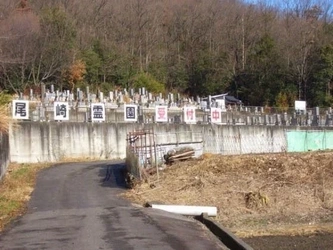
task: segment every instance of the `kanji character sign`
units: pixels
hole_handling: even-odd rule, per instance
[[[13,104],[12,114],[14,119],[29,119],[29,101],[21,100],[13,100],[12,104]]]
[[[156,122],[167,122],[168,120],[168,109],[167,111],[168,107],[166,106],[156,106],[155,111],[155,118]]]
[[[94,121],[105,121],[105,107],[104,103],[92,103],[91,106],[91,120]]]
[[[69,120],[69,104],[66,102],[54,102],[54,120]]]
[[[220,123],[222,122],[221,109],[219,108],[211,108],[211,123]]]
[[[124,105],[124,120],[127,121],[132,121],[136,122],[138,117],[137,116],[137,105],[131,105],[127,104],[129,105]]]
[[[196,122],[196,118],[195,107],[185,107],[184,110],[184,122],[187,123],[194,123]]]

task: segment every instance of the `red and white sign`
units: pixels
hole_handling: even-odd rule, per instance
[[[155,121],[158,122],[168,122],[168,107],[166,106],[156,106],[155,109]]]
[[[184,122],[187,123],[195,123],[196,121],[195,107],[184,107]]]
[[[221,109],[219,108],[211,108],[211,123],[221,123],[222,121],[221,113]]]

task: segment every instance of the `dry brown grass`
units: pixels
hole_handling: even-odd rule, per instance
[[[0,132],[8,134],[9,132],[9,125],[13,120],[8,111],[8,108],[5,106],[0,106]]]
[[[297,230],[303,232],[325,227],[327,223],[332,225],[333,219],[333,151],[329,152],[291,153],[256,155],[225,156],[217,155],[204,155],[201,159],[178,163],[160,172],[160,180],[153,185],[143,182],[125,195],[134,201],[143,204],[149,201],[158,201],[170,204],[199,205],[216,206],[219,212],[215,220],[228,227],[238,235],[256,235],[285,233],[290,228],[290,234],[295,234]],[[157,176],[151,176],[150,183],[155,180]]]

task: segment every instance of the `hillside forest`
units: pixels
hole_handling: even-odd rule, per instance
[[[329,107],[333,105],[333,2],[329,0],[281,0],[279,5],[267,4],[249,4],[240,0],[65,0],[0,0],[0,91],[10,94],[27,93],[31,87],[37,94],[42,83],[49,87],[52,83],[58,90],[72,90],[89,86],[90,90],[107,92],[116,89],[124,89],[144,87],[154,93],[165,93],[172,92],[194,97],[228,93],[242,100],[245,105],[254,106],[293,106],[294,100],[305,100],[309,106]]]

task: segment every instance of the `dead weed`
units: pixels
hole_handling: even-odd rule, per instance
[[[216,220],[236,232],[251,230],[252,235],[263,230],[273,231],[281,225],[297,224],[318,225],[333,222],[333,151],[325,151],[321,152],[295,153],[263,154],[229,156],[215,155],[204,155],[199,159],[176,163],[160,172],[158,182],[156,174],[150,177],[150,181],[157,181],[158,185],[151,186],[144,183],[129,191],[126,195],[133,200],[142,204],[148,201],[158,201],[170,204],[197,205],[216,206],[219,212]]]
[[[36,175],[39,170],[46,167],[51,164],[18,164],[12,163],[9,167],[7,173],[4,178],[0,184],[0,231],[2,231],[5,225],[9,223],[12,219],[20,215],[24,212],[26,203],[29,199],[35,185]]]

